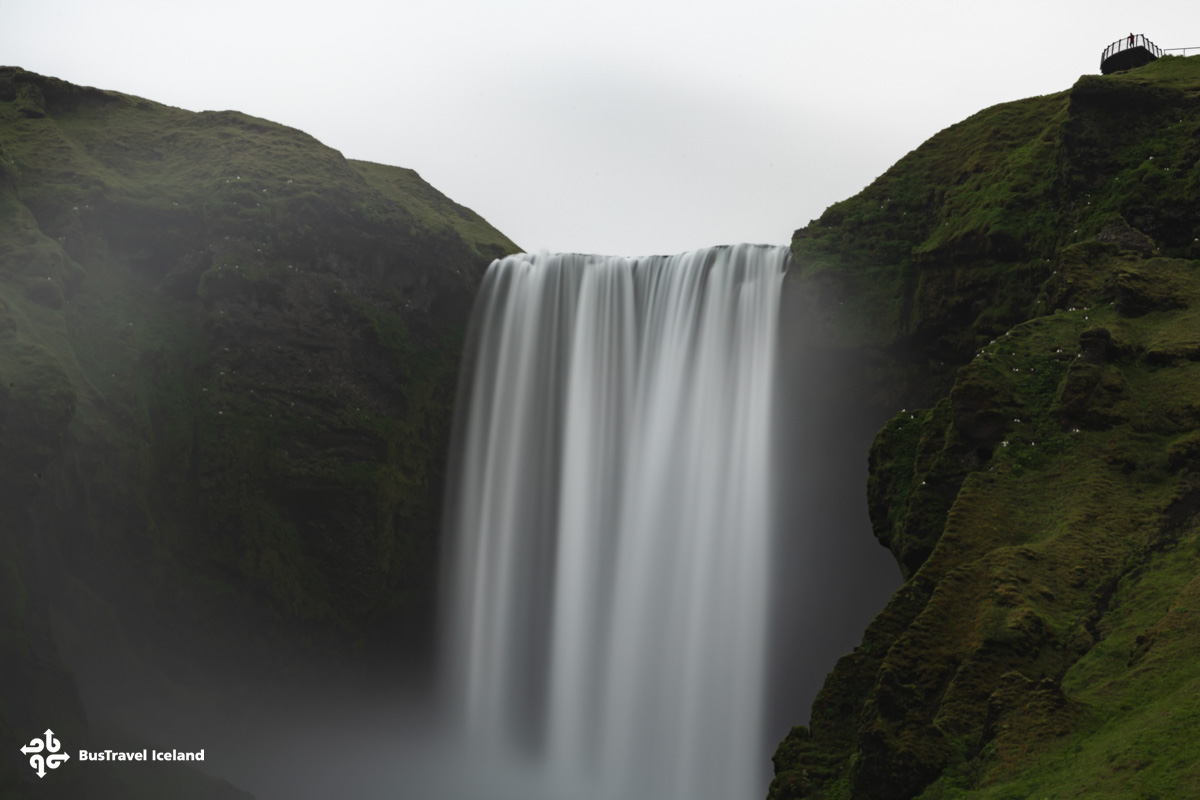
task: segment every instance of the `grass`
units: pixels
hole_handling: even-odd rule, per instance
[[[1200,164],[1200,59],[1165,58],[1146,67],[1110,77],[1084,76],[1070,91],[990,108],[928,140],[859,195],[833,206],[792,242],[801,280],[846,304],[828,317],[827,340],[865,358],[891,361],[863,390],[906,405],[875,439],[868,493],[876,533],[903,565],[908,581],[865,634],[863,645],[838,665],[813,709],[811,732],[781,745],[771,797],[866,798],[1164,798],[1196,795],[1200,753],[1187,731],[1199,714],[1193,610],[1200,595],[1200,527],[1196,523],[1200,374],[1200,249],[1195,240]],[[927,409],[911,409],[913,384]]]

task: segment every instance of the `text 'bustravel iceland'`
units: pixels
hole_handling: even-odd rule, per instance
[[[144,750],[131,752],[110,750],[96,751],[79,750],[79,761],[204,761],[204,750],[189,752],[173,750],[167,751]]]
[[[203,762],[205,758],[205,750],[189,751],[169,750],[144,749],[129,751],[108,749],[92,751],[82,749],[78,751],[78,761],[83,762]],[[41,737],[36,737],[20,748],[21,752],[30,757],[30,766],[40,778],[46,777],[47,771],[57,769],[72,757],[63,748],[62,741],[48,728]]]

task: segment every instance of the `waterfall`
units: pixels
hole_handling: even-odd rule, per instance
[[[471,752],[511,758],[545,779],[552,800],[651,798],[658,800],[728,800],[761,796],[769,747],[760,740],[771,521],[770,430],[780,288],[788,257],[786,248],[740,245],[665,257],[631,258],[548,254],[511,256],[491,264],[478,297],[460,394],[458,428],[448,491],[448,635],[452,693],[459,701]]]

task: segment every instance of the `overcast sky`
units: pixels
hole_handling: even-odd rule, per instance
[[[941,129],[989,105],[1067,89],[1083,73],[1096,73],[1102,48],[1130,32],[1144,33],[1163,48],[1200,46],[1200,17],[1192,0],[1135,4],[1110,0],[979,3],[945,0],[724,0],[595,0],[460,0],[307,2],[126,0],[0,0],[0,63],[194,110],[234,109],[302,129],[349,157],[411,167],[453,199],[476,210],[524,248],[626,254],[669,253],[736,241],[782,243],[831,203],[855,194],[896,160]]]

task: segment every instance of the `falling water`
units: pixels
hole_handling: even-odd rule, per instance
[[[530,764],[554,798],[730,800],[760,796],[765,748],[760,738],[771,499],[769,473],[771,404],[780,289],[788,255],[785,248],[739,245],[665,257],[631,259],[573,255],[514,255],[491,264],[477,304],[464,382],[448,518],[452,543],[449,634],[455,696],[459,697],[472,751]]]

